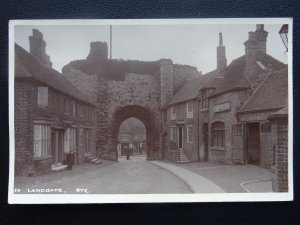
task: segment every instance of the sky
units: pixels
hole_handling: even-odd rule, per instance
[[[172,25],[112,25],[112,58],[115,59],[151,61],[155,61],[164,58],[172,59],[174,63],[194,66],[203,73],[216,69],[216,48],[218,44],[219,32],[222,32],[224,45],[226,46],[226,54],[228,64],[236,58],[244,54],[244,47],[243,43],[248,39],[248,32],[256,30],[256,25],[242,24],[244,25],[232,24],[205,24],[179,25],[176,24]],[[43,34],[46,45],[46,52],[50,57],[53,64],[53,68],[61,72],[63,66],[74,60],[85,59],[89,52],[90,46],[90,42],[97,41],[107,42],[109,47],[109,25],[103,25],[17,25],[15,28],[15,42],[24,48],[29,52],[29,41],[28,37],[32,34],[32,29],[39,29]],[[267,24],[264,29],[268,32],[267,45],[267,53],[282,62],[287,64],[287,54],[285,54],[285,49],[278,32],[283,24]]]

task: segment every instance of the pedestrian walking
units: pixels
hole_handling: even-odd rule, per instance
[[[127,160],[131,159],[130,158],[130,148],[129,150],[128,146],[126,146],[124,147]]]
[[[68,168],[66,169],[71,170],[72,170],[72,166],[74,165],[75,157],[74,153],[72,150],[67,156],[67,162]]]

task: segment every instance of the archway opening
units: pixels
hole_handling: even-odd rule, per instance
[[[147,108],[142,106],[136,105],[129,105],[118,108],[113,114],[112,131],[111,142],[110,143],[111,149],[114,155],[118,158],[118,147],[117,149],[119,129],[122,123],[126,120],[132,117],[137,119],[142,122],[145,128],[146,132],[146,150],[147,160],[152,160],[157,158],[159,147],[159,135],[157,131],[153,113]]]
[[[147,157],[147,148],[146,129],[145,125],[138,119],[134,117],[130,117],[122,122],[120,125],[118,135],[118,145],[117,143],[118,159],[120,161],[124,160],[145,161]]]

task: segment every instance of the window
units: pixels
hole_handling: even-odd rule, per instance
[[[187,101],[187,118],[193,118],[193,101]]]
[[[50,125],[39,124],[35,124],[33,128],[34,130],[34,138],[33,142],[34,154],[34,158],[44,158],[50,156],[51,156],[51,129]]]
[[[65,132],[64,139],[64,149],[65,153],[69,153],[71,151],[76,151],[77,147],[76,149],[76,128],[67,128]]]
[[[193,143],[194,131],[194,127],[192,125],[188,125],[190,126],[187,126],[187,143]]]
[[[208,108],[208,103],[207,94],[207,90],[203,89],[205,90],[202,90],[202,97],[201,95],[202,101],[202,108]]]
[[[176,109],[174,104],[172,107],[171,105],[171,120],[175,120],[176,118]]]
[[[225,132],[224,123],[222,122],[216,122],[212,124],[212,138],[211,143],[212,147],[224,147],[225,145]]]
[[[48,105],[48,87],[38,87],[38,106],[43,107],[47,107]]]
[[[176,127],[171,127],[171,139],[172,141],[176,141]]]

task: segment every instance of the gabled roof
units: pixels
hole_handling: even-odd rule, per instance
[[[262,110],[278,109],[287,107],[288,89],[288,71],[287,66],[286,68],[269,74],[257,90],[241,108],[238,112],[248,112]]]
[[[63,76],[57,71],[40,63],[37,59],[19,45],[15,44],[15,78],[31,78],[40,82],[50,87],[68,95],[75,98],[85,102],[90,103],[87,97],[86,97],[76,88]]]
[[[194,99],[199,95],[199,89],[205,85],[209,80],[216,76],[216,70],[215,70],[203,75],[201,75],[197,78],[187,81],[187,82],[176,94],[168,104],[169,105],[170,105],[186,101]]]

